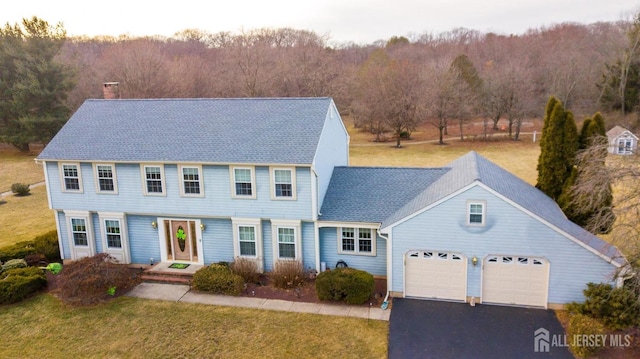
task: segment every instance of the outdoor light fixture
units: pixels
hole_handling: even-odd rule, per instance
[[[151,226],[155,229],[157,229],[157,223],[156,221],[152,221]]]
[[[200,227],[203,232],[206,228],[205,224],[203,223],[202,224],[201,222]]]
[[[478,258],[475,256],[471,258],[473,259],[471,260],[473,265],[476,266],[478,262]]]

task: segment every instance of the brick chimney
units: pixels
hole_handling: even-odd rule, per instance
[[[119,87],[119,82],[107,82],[103,83],[103,95],[104,99],[118,99],[120,98]]]

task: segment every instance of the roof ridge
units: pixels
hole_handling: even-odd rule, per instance
[[[260,100],[269,101],[296,100],[294,101],[302,100],[306,101],[313,100],[328,100],[333,98],[331,97],[241,97],[219,98],[209,98],[204,97],[200,98],[136,98],[114,99],[92,98],[87,99],[84,101],[115,102],[125,102],[139,101],[143,102],[162,101],[233,101],[253,101]]]

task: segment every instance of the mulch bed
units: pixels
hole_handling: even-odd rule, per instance
[[[326,303],[345,304],[342,302],[320,301],[317,295],[315,285],[315,280],[310,279],[302,286],[295,289],[283,289],[277,288],[271,285],[267,276],[261,276],[261,284],[248,284],[241,296],[246,297],[254,297],[268,299],[278,299],[296,302],[319,303]],[[369,308],[370,305],[379,307],[382,303],[386,294],[386,278],[375,279],[375,286],[374,293],[368,302],[361,305]]]

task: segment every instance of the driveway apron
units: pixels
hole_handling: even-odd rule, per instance
[[[468,304],[448,302],[394,298],[389,327],[389,358],[475,358],[573,358],[563,340],[565,332],[552,310],[486,305],[477,304],[474,308]],[[534,332],[543,327],[549,335],[548,346],[539,346],[537,352],[534,343]],[[554,335],[558,340],[553,344]]]

